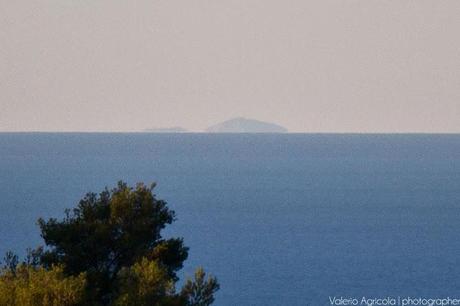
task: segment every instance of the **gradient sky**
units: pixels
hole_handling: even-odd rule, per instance
[[[294,132],[460,132],[460,1],[418,0],[305,1],[239,0],[180,1],[166,0],[127,1],[105,0],[0,0],[0,131],[133,131],[157,127],[180,126],[197,131],[229,118],[240,116],[279,123]]]

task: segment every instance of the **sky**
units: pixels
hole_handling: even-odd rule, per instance
[[[137,131],[149,128],[181,126],[192,131],[200,131],[213,124],[235,117],[246,117],[280,124],[293,132],[323,132],[394,133],[415,132],[460,133],[460,0],[336,0],[307,1],[303,0],[193,0],[141,0],[133,1],[99,0],[0,0],[0,131]]]

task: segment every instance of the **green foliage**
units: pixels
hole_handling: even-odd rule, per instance
[[[202,267],[196,270],[194,279],[188,279],[180,294],[176,294],[174,285],[175,281],[170,277],[168,271],[160,264],[156,261],[143,258],[141,261],[128,268],[123,268],[118,275],[118,290],[117,299],[113,305],[120,306],[210,306],[214,301],[214,293],[219,289],[219,285],[215,277],[209,276],[206,280],[206,275]]]
[[[54,266],[48,270],[41,267],[39,268],[24,264],[20,264],[12,270],[4,268],[0,274],[0,305],[5,306],[64,306],[81,305],[84,300],[84,294],[86,283],[85,274],[83,273],[74,277],[66,277],[63,272],[63,268],[59,266]]]
[[[40,219],[38,223],[47,248],[29,251],[25,263],[20,265],[21,269],[40,275],[43,281],[50,279],[61,279],[63,288],[51,282],[48,291],[66,295],[70,301],[59,299],[59,305],[109,305],[128,306],[132,305],[191,306],[201,306],[210,305],[214,300],[213,294],[220,288],[215,278],[209,276],[206,281],[203,269],[197,270],[194,281],[189,279],[180,293],[175,293],[175,284],[178,279],[176,272],[181,269],[188,255],[188,249],[180,238],[162,239],[161,230],[175,219],[174,212],[168,209],[165,202],[156,198],[153,192],[155,185],[149,187],[139,183],[135,188],[128,187],[124,182],[119,182],[116,188],[110,190],[106,189],[99,194],[89,193],[81,200],[75,209],[66,211],[66,216],[63,220],[51,219],[47,221]],[[8,283],[8,290],[18,291],[24,275],[16,273],[17,257],[9,253],[7,267],[0,275],[4,279],[13,279]],[[33,293],[38,297],[35,304],[4,304],[9,305],[56,305],[47,295]],[[7,289],[1,289],[0,298],[5,298]]]
[[[206,275],[203,269],[201,267],[196,270],[194,280],[188,279],[186,283],[182,289],[182,295],[187,300],[186,305],[193,306],[206,306],[211,305],[214,301],[214,294],[220,287],[215,277],[209,276],[206,280]]]
[[[128,268],[123,268],[118,275],[118,296],[115,302],[115,305],[120,306],[146,306],[165,305],[175,298],[177,299],[175,292],[174,281],[170,278],[167,270],[156,261],[152,261],[144,258],[141,261]]]
[[[90,193],[80,202],[77,208],[67,212],[66,218],[62,221],[51,219],[47,221],[40,219],[39,223],[45,243],[51,248],[42,255],[42,263],[48,267],[54,264],[62,264],[69,275],[77,275],[83,272],[87,272],[89,287],[94,297],[106,304],[112,300],[118,273],[124,267],[129,267],[144,257],[148,257],[159,262],[173,279],[177,279],[175,272],[182,267],[183,261],[187,258],[188,252],[181,239],[163,240],[160,231],[174,220],[174,212],[168,209],[164,201],[156,199],[153,193],[154,185],[148,187],[143,184],[138,184],[135,188],[131,188],[121,181],[116,188],[110,191],[106,189],[98,195]]]
[[[3,261],[4,259],[4,265],[3,269],[9,270],[10,272],[14,273],[19,262],[18,256],[12,252],[10,251],[8,251],[5,255]]]

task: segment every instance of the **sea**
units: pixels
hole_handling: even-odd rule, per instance
[[[119,179],[131,184],[157,182],[155,192],[158,198],[166,200],[177,216],[177,221],[165,230],[164,237],[183,237],[186,245],[190,247],[189,258],[180,274],[181,282],[199,266],[218,278],[221,288],[216,295],[215,305],[231,306],[304,305],[322,306],[337,303],[338,299],[366,299],[413,298],[460,298],[460,134],[192,134],[106,133],[0,133],[0,255],[11,250],[23,256],[27,247],[43,245],[36,222],[38,218],[63,218],[65,208],[73,208],[88,191],[100,192],[105,186],[114,187]]]

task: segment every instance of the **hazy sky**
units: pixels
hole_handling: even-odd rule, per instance
[[[0,131],[32,130],[53,131],[132,131],[155,127],[180,126],[193,130],[198,130],[232,117],[240,116],[275,122],[297,132],[460,132],[460,1],[350,0],[333,1],[231,0],[190,1],[156,0],[137,1],[95,0],[0,0]]]

